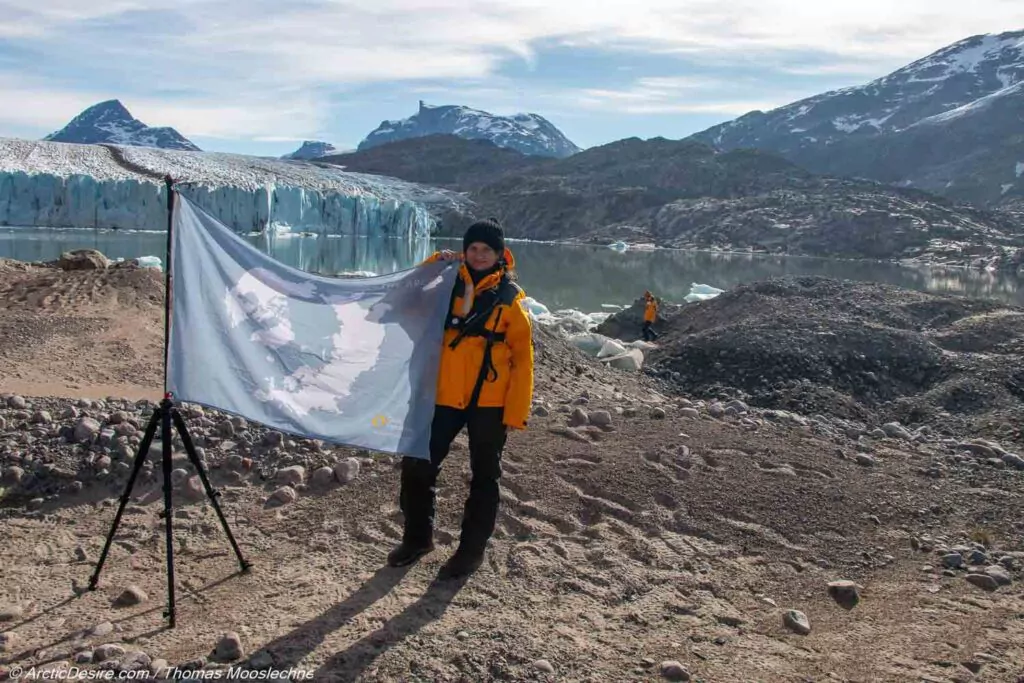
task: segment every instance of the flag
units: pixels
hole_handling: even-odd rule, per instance
[[[236,414],[279,431],[313,439],[427,459],[444,325],[458,264],[442,261],[383,276],[363,279],[328,278],[300,271],[270,258],[179,194],[172,214],[171,293],[166,390],[179,400]]]

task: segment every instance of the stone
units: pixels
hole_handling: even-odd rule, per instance
[[[290,486],[294,487],[302,484],[305,478],[305,468],[300,465],[291,466],[283,468],[277,471],[275,478],[275,482],[286,486]]]
[[[234,423],[230,420],[223,420],[216,425],[216,434],[223,438],[232,438],[235,434],[235,428]]]
[[[892,422],[882,425],[881,429],[887,437],[910,441],[914,437],[910,432],[897,422]]]
[[[199,475],[193,475],[185,480],[184,486],[182,488],[182,493],[186,498],[194,501],[202,499],[205,495],[205,489]]]
[[[84,417],[79,420],[74,427],[73,438],[76,443],[89,443],[96,439],[101,429],[99,422],[92,418]]]
[[[349,483],[354,480],[359,476],[360,466],[358,459],[350,457],[337,463],[334,468],[334,476],[340,483],[345,484]]]
[[[290,486],[282,486],[273,492],[267,501],[272,505],[284,505],[289,504],[297,500],[298,495],[294,488]]]
[[[971,584],[988,591],[995,591],[1000,585],[996,579],[987,573],[967,573],[966,580]]]
[[[1024,470],[1024,458],[1012,453],[1007,453],[1001,456],[1002,460],[1006,466],[1014,468],[1018,470]]]
[[[699,410],[695,408],[691,407],[685,407],[680,410],[680,416],[690,419],[699,419],[700,415]]]
[[[547,417],[550,415],[550,411],[543,405],[539,404],[533,407],[532,413],[534,416],[541,417]]]
[[[1009,573],[1001,567],[997,566],[990,566],[985,568],[984,573],[993,578],[999,586],[1007,586],[1012,584],[1012,579]]]
[[[325,466],[315,469],[311,476],[311,483],[315,486],[321,488],[325,488],[334,483],[334,470],[330,467]]]
[[[244,652],[240,637],[236,632],[227,632],[220,638],[215,647],[213,654],[213,659],[223,662],[228,662],[243,658]]]
[[[958,568],[962,567],[964,563],[963,556],[956,552],[946,554],[942,558],[943,566],[950,568]]]
[[[244,459],[241,455],[235,454],[231,454],[224,461],[226,467],[232,471],[239,471],[243,469],[243,463]]]
[[[80,664],[85,664],[92,663],[94,655],[92,650],[84,650],[79,652],[74,655],[74,662]]]
[[[27,404],[26,399],[19,395],[12,395],[7,400],[7,406],[12,409],[19,410],[23,410],[27,408]]]
[[[114,627],[112,623],[108,621],[102,622],[92,627],[89,632],[91,636],[96,636],[101,637],[109,635],[114,631]]]
[[[0,632],[0,653],[4,653],[12,651],[17,642],[18,638],[17,633],[9,631],[7,632]]]
[[[856,453],[855,460],[858,465],[865,467],[872,467],[877,464],[877,460],[872,456],[868,454],[864,453]]]
[[[988,555],[983,551],[978,549],[974,549],[970,551],[969,560],[970,564],[975,565],[984,565],[988,564]]]
[[[49,412],[44,410],[39,410],[32,414],[31,421],[34,424],[48,424],[53,422],[53,418]]]
[[[579,407],[577,407],[572,412],[569,418],[568,423],[570,427],[579,427],[589,423],[589,417],[586,411]]]
[[[827,591],[830,597],[838,604],[845,609],[850,610],[857,606],[860,600],[859,587],[856,583],[848,580],[836,580],[828,583]]]
[[[536,670],[542,673],[549,674],[554,674],[555,670],[552,664],[548,661],[544,659],[539,659],[534,662],[533,665]]]
[[[0,483],[6,486],[19,485],[22,481],[26,474],[23,468],[16,466],[12,466],[4,469],[3,474],[0,478]]]
[[[121,657],[126,653],[126,649],[122,646],[117,644],[104,644],[96,648],[93,653],[93,657],[95,661],[100,662]]]
[[[19,605],[15,604],[7,604],[5,605],[0,605],[0,623],[17,620],[23,616],[24,612],[23,608]]]
[[[144,652],[140,651],[127,652],[120,662],[120,669],[123,671],[136,671],[149,670],[152,662],[151,657]]]
[[[177,468],[171,471],[171,482],[173,486],[179,486],[189,479],[189,475],[188,471],[182,468]]]
[[[666,417],[666,413],[665,409],[659,406],[660,407],[654,407],[651,412],[651,417],[655,419],[663,419]]]
[[[109,267],[109,260],[100,252],[94,249],[78,249],[62,253],[57,262],[57,267],[65,271],[78,270],[103,270]]]
[[[749,406],[742,401],[737,399],[733,399],[726,403],[725,407],[727,411],[730,410],[734,410],[738,414],[748,413],[750,411]]]
[[[790,630],[801,635],[807,635],[812,631],[808,617],[803,612],[796,610],[787,610],[783,615],[783,624]]]
[[[144,603],[148,598],[147,594],[137,586],[133,585],[126,588],[112,604],[116,607],[124,607],[135,606]]]
[[[660,663],[660,670],[662,677],[668,680],[677,681],[690,681],[690,674],[686,668],[679,662],[675,660],[667,660]]]
[[[611,414],[607,411],[599,410],[590,413],[589,418],[590,424],[599,427],[610,427],[612,424],[612,419]]]

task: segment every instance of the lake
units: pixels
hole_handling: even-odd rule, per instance
[[[553,309],[573,308],[587,312],[599,312],[603,304],[626,305],[648,289],[668,301],[682,301],[694,282],[727,289],[738,284],[783,275],[815,275],[892,284],[916,290],[996,299],[1024,306],[1024,290],[1017,276],[947,268],[909,268],[891,264],[786,256],[657,250],[617,252],[605,247],[557,245],[513,241],[509,246],[516,256],[520,283],[529,295]],[[391,272],[410,267],[437,248],[461,248],[461,241],[443,240],[408,241],[373,238],[264,235],[246,237],[252,244],[279,260],[306,271],[327,274],[354,271]],[[57,259],[62,251],[93,247],[113,259],[152,255],[164,258],[167,238],[164,233],[0,227],[0,256],[31,262]]]

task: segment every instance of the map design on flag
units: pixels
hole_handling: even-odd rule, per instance
[[[446,263],[426,264],[408,271],[373,278],[341,279],[316,276],[276,262],[180,197],[172,259],[172,321],[169,348],[168,388],[178,399],[229,411],[285,432],[327,441],[426,458],[446,312],[456,271]]]

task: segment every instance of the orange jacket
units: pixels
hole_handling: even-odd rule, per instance
[[[644,312],[644,321],[653,323],[656,319],[657,311],[657,301],[652,297],[647,299]]]
[[[494,372],[485,379],[478,400],[479,407],[504,407],[504,424],[509,428],[524,429],[530,412],[533,390],[533,365],[532,324],[523,303],[526,294],[518,287],[511,304],[499,303],[485,323],[486,329],[505,335],[503,341],[495,341],[492,346],[491,355]],[[479,336],[465,336],[453,350],[449,345],[460,333],[456,328],[445,330],[438,380],[436,404],[461,409],[468,406],[483,363],[486,338]],[[463,263],[458,274],[464,284],[464,291],[471,294],[454,297],[449,315],[463,317],[470,312],[473,297],[499,285],[503,272],[499,271],[481,279],[474,288],[467,266]],[[514,259],[510,251],[505,249],[505,260],[511,270],[514,266]],[[435,252],[425,263],[437,260],[441,254]]]

